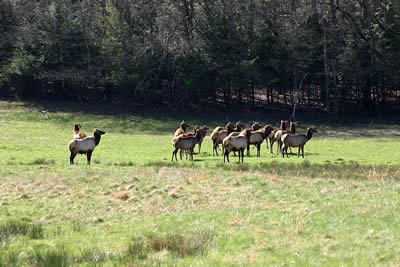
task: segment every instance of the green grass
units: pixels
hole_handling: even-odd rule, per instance
[[[399,246],[400,220],[398,216],[400,205],[400,139],[398,133],[400,127],[394,124],[335,122],[329,123],[313,118],[307,121],[299,121],[300,133],[312,124],[320,130],[305,147],[305,160],[292,154],[289,159],[267,152],[266,145],[262,145],[261,157],[245,157],[244,164],[236,164],[237,158],[231,156],[231,164],[223,164],[223,157],[213,157],[211,141],[208,136],[204,141],[201,154],[194,155],[194,162],[183,161],[171,162],[173,132],[183,118],[192,124],[207,125],[211,128],[224,123],[226,114],[217,117],[212,111],[200,115],[189,111],[182,116],[179,111],[156,110],[152,111],[134,108],[124,110],[111,106],[101,105],[89,106],[66,103],[23,103],[2,101],[0,107],[0,266],[126,265],[275,265],[396,265],[400,260]],[[107,132],[93,153],[91,166],[86,166],[86,156],[76,156],[75,166],[70,166],[67,144],[72,139],[73,123],[81,123],[85,132],[90,134],[94,126]],[[247,125],[251,118],[276,125],[277,116],[260,113],[230,114],[230,120],[242,119]],[[40,112],[42,108],[48,110],[49,120]],[[118,199],[117,193],[127,196],[126,200]]]

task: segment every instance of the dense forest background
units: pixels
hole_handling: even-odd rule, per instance
[[[400,1],[358,0],[113,0],[46,0],[42,1],[22,0],[0,0],[0,96],[5,97],[73,100],[89,102],[113,102],[176,106],[181,105],[217,105],[223,107],[235,106],[253,108],[293,108],[308,110],[323,110],[336,115],[360,111],[365,114],[391,112],[400,104]]]

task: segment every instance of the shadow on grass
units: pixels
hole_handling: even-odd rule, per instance
[[[166,250],[170,251],[182,257],[198,255],[203,256],[207,255],[207,252],[213,238],[213,233],[206,231],[194,233],[184,234],[170,234],[166,236],[148,236],[146,242],[151,249],[155,251],[159,251]]]
[[[7,164],[10,165],[54,165],[56,164],[55,160],[49,159],[51,160],[49,160],[42,158],[38,158],[30,162],[16,162],[8,161]]]
[[[130,133],[140,131],[149,131],[153,134],[160,134],[173,133],[179,126],[179,122],[184,119],[192,126],[199,125],[207,125],[212,128],[218,125],[222,126],[226,124],[228,118],[232,121],[241,120],[248,127],[254,119],[264,124],[270,124],[274,127],[278,127],[281,119],[288,119],[289,115],[285,109],[274,109],[274,112],[266,112],[267,108],[251,111],[236,108],[230,109],[219,109],[212,105],[195,108],[173,108],[165,106],[158,107],[150,106],[141,106],[125,104],[115,104],[109,103],[91,104],[75,102],[47,101],[26,101],[21,106],[30,111],[30,115],[18,117],[22,120],[46,120],[41,111],[47,110],[51,118],[49,122],[65,125],[75,123],[77,118],[85,118],[85,127],[89,127],[88,120],[92,124],[99,121],[102,125],[89,125],[93,127],[99,127],[121,133]],[[399,119],[396,115],[381,117],[371,117],[355,115],[338,118],[322,112],[306,112],[298,111],[296,115],[300,124],[299,132],[304,132],[308,126],[313,125],[318,128],[320,136],[331,136],[332,132],[340,132],[348,136],[356,135],[369,137],[378,135],[372,132],[365,133],[365,129],[397,129]],[[8,107],[17,106],[17,103],[9,102],[4,106]]]
[[[214,165],[206,167],[216,171],[220,170],[227,171],[259,171],[267,174],[271,174],[280,177],[291,177],[296,176],[314,178],[350,179],[368,179],[373,180],[400,179],[400,168],[396,167],[366,165],[355,162],[344,162],[340,160],[331,162],[319,163],[312,163],[306,160],[303,161],[298,163],[282,162],[275,161],[253,164],[232,162],[228,163],[219,162]],[[164,161],[155,161],[144,164],[145,166],[158,168],[167,167],[183,168],[188,167],[193,168],[197,166],[193,163],[180,163]],[[205,167],[197,167],[200,169]]]
[[[75,266],[79,265],[90,266],[103,266],[106,262],[113,263],[112,266],[117,265],[137,266],[137,263],[142,263],[145,261],[145,266],[151,266],[155,265],[154,260],[149,255],[165,250],[169,251],[173,255],[178,257],[199,256],[206,256],[214,235],[211,231],[200,231],[182,234],[183,233],[174,233],[163,236],[158,236],[151,234],[145,237],[135,237],[128,243],[126,248],[122,253],[109,251],[94,247],[83,247],[78,254],[73,254],[62,245],[51,245],[53,246],[42,245],[36,246],[29,250],[24,252],[13,249],[6,251],[0,251],[0,267],[7,266],[29,266],[33,264],[35,266]]]
[[[121,167],[125,167],[136,166],[137,164],[131,161],[126,162],[122,161],[124,162],[119,162],[109,163],[106,165],[110,166],[112,165]]]
[[[31,239],[39,239],[43,238],[44,234],[44,232],[43,228],[41,224],[35,224],[25,220],[19,219],[10,219],[0,223],[0,241],[4,241],[8,240],[11,236],[27,236]]]

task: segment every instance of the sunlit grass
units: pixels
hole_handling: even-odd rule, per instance
[[[119,264],[168,265],[246,265],[250,264],[271,265],[290,264],[309,265],[395,265],[399,260],[399,209],[400,179],[399,158],[400,140],[396,135],[398,126],[360,124],[354,128],[306,121],[299,127],[302,132],[311,123],[321,129],[305,147],[305,159],[292,155],[289,159],[269,153],[264,142],[260,157],[245,157],[244,164],[237,164],[234,156],[229,164],[224,164],[222,157],[212,157],[211,140],[207,137],[204,141],[201,154],[194,155],[194,162],[185,161],[171,162],[173,132],[181,119],[191,120],[187,117],[181,118],[178,112],[162,113],[126,110],[117,115],[100,105],[88,108],[71,104],[48,104],[49,120],[40,111],[46,108],[44,104],[33,104],[0,102],[0,206],[0,265],[8,266],[27,265]],[[86,166],[86,156],[77,156],[73,166],[69,165],[69,152],[67,147],[75,122],[80,122],[88,135],[95,126],[107,132],[93,153],[91,166]],[[194,115],[193,124],[206,124],[212,128],[223,121]],[[269,122],[266,115],[262,121]]]

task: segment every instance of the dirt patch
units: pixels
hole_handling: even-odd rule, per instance
[[[118,192],[113,195],[114,198],[122,200],[126,200],[130,197],[129,196],[128,192],[124,191],[120,191],[122,192]]]

